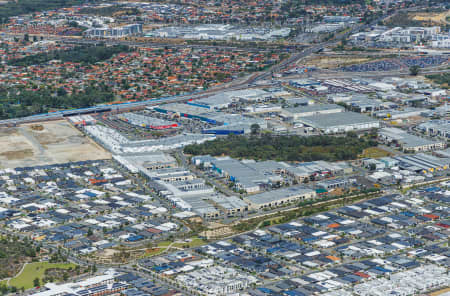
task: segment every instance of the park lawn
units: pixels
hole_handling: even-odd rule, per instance
[[[141,258],[151,257],[159,255],[166,251],[166,248],[154,248],[150,249],[147,249],[145,253]]]
[[[379,158],[384,157],[391,156],[391,153],[387,151],[377,147],[371,147],[367,148],[361,153],[360,158]]]
[[[54,268],[67,269],[71,267],[75,269],[76,265],[72,263],[60,263],[38,262],[34,262],[26,265],[22,272],[14,277],[9,282],[9,286],[14,286],[18,288],[24,287],[24,289],[29,289],[34,287],[33,281],[36,277],[42,280],[45,276],[45,272],[47,269]]]
[[[197,237],[193,237],[188,240],[190,240],[189,242],[175,243],[171,246],[178,248],[185,248],[185,247],[189,248],[193,248],[198,247],[207,243],[202,239]]]
[[[162,248],[167,247],[173,242],[167,241],[161,241],[163,242],[159,242],[157,245],[157,247]]]
[[[151,248],[147,249],[145,253],[142,257],[143,258],[156,256],[161,254],[168,250],[169,246],[171,247],[169,248],[193,248],[206,244],[206,243],[203,239],[196,237],[192,237],[189,242],[185,242],[173,243],[169,241],[165,241],[159,242],[155,248]]]

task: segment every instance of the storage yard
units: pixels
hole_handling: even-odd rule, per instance
[[[0,168],[10,168],[28,166],[60,163],[67,162],[102,159],[110,158],[110,154],[94,142],[82,134],[65,121],[56,121],[41,123],[39,125],[29,124],[17,127],[0,129]]]

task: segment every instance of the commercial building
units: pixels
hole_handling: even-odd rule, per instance
[[[329,101],[337,102],[341,102],[345,104],[349,109],[353,111],[362,113],[371,112],[378,110],[385,109],[396,106],[396,104],[389,102],[384,102],[380,100],[376,99],[369,98],[366,94],[356,95],[346,95],[342,94],[340,95],[328,96]]]
[[[113,38],[119,38],[129,36],[134,36],[141,35],[143,31],[142,30],[142,24],[129,24],[131,25],[127,25],[120,27],[113,27],[93,28],[89,29],[84,32],[84,35],[88,37],[92,37]]]
[[[319,188],[322,188],[328,190],[332,190],[340,188],[345,188],[349,186],[350,184],[349,180],[342,178],[335,178],[337,179],[333,179],[325,180],[321,181],[316,184]]]
[[[146,36],[165,38],[201,39],[202,40],[228,40],[232,39],[249,41],[254,40],[273,40],[289,36],[290,28],[275,29],[267,28],[260,28],[252,27],[254,28],[234,26],[227,24],[202,24],[204,25],[175,27],[162,27],[146,33]]]
[[[221,295],[233,295],[241,290],[245,289],[251,285],[257,282],[256,278],[252,276],[238,271],[232,268],[219,266],[214,266],[208,268],[196,270],[176,277],[177,281],[181,282],[191,288],[194,288],[202,293],[206,295],[218,296]]]
[[[84,127],[85,130],[91,137],[102,145],[111,152],[118,155],[138,153],[145,153],[168,150],[180,148],[190,144],[199,144],[209,140],[215,139],[215,135],[189,134],[184,134],[160,139],[142,140],[132,141],[125,137],[114,129],[108,127],[97,125],[89,126]]]
[[[317,129],[326,134],[345,133],[343,132],[365,130],[381,127],[379,121],[372,118],[368,116],[357,113],[351,112],[338,112],[340,113],[325,114],[313,115],[315,116],[300,117],[297,121],[307,126]]]
[[[251,132],[254,124],[258,125],[260,130],[267,129],[268,126],[266,120],[254,117],[243,116],[239,114],[229,114],[219,113],[211,115],[211,120],[214,120],[220,126],[217,126],[202,130],[202,134],[226,135],[231,134],[247,134]]]
[[[280,116],[281,116],[291,121],[296,121],[300,118],[310,116],[328,114],[340,113],[345,111],[345,108],[341,106],[333,104],[316,104],[312,105],[287,108],[282,109]]]
[[[409,43],[418,41],[427,40],[431,39],[432,37],[440,32],[440,27],[436,26],[437,27],[409,27],[405,28],[397,27],[393,28],[382,33],[379,37],[379,41],[383,42],[392,43]]]
[[[291,187],[285,188],[269,191],[253,195],[247,196],[243,199],[248,202],[251,209],[257,210],[266,208],[283,206],[284,205],[299,201],[305,200],[312,199],[316,197],[316,192],[309,188],[302,186],[295,186]]]
[[[151,153],[132,155],[120,156],[114,155],[113,158],[120,164],[134,173],[138,171],[136,170],[159,171],[165,169],[177,168],[177,164],[176,159],[166,153],[158,152],[155,153]]]
[[[417,128],[427,134],[427,135],[435,137],[450,138],[450,121],[448,120],[431,120],[429,121],[418,125]]]
[[[246,112],[251,113],[263,114],[264,113],[279,113],[283,110],[282,109],[281,105],[273,104],[264,104],[260,105],[250,106],[245,108]]]
[[[198,178],[188,170],[177,166],[176,160],[172,156],[162,153],[153,153],[151,154],[145,154],[121,156],[114,155],[113,158],[119,163],[134,173],[140,173],[147,181],[150,187],[162,197],[166,199],[172,206],[182,210],[192,212],[201,217],[207,219],[211,219],[225,216],[229,217],[244,213],[248,210],[248,204],[235,196],[226,196],[216,193],[213,187],[209,186],[204,179]]]
[[[217,112],[208,110],[208,108],[202,107],[193,104],[173,103],[169,104],[159,105],[153,108],[154,110],[168,115],[175,114],[179,116],[188,118],[197,119],[213,124],[220,124],[215,120],[211,118],[218,114]]]
[[[189,105],[207,108],[210,109],[219,109],[228,108],[231,103],[233,102],[233,98],[225,92],[226,93],[221,93],[205,98],[197,99],[192,101],[188,101],[187,104]]]
[[[398,145],[405,151],[415,152],[436,150],[437,149],[445,149],[446,143],[442,141],[434,141],[410,134],[400,129],[396,128],[384,128],[379,131],[379,139],[384,142],[389,144],[392,143]]]
[[[408,170],[413,172],[424,173],[433,172],[443,170],[447,170],[450,166],[450,157],[444,157],[440,158],[427,154],[422,153],[418,153],[414,155],[408,155],[392,157],[398,161],[398,165],[400,168]]]
[[[205,167],[209,167],[217,173],[229,179],[234,185],[237,190],[243,190],[248,193],[254,193],[260,191],[265,186],[279,183],[283,180],[280,175],[284,172],[288,165],[281,162],[269,161],[256,162],[252,161],[241,161],[228,157],[216,158],[207,156],[192,157],[192,162],[197,165],[202,165]]]
[[[227,92],[225,94],[229,96],[234,100],[236,101],[247,102],[257,102],[264,101],[272,97],[272,93],[271,92],[256,88],[257,89],[249,89],[239,90]]]
[[[315,161],[311,162],[304,162],[297,165],[291,165],[285,169],[285,173],[299,182],[303,182],[307,179],[313,179],[318,180],[326,178],[337,175],[347,174],[352,172],[352,168],[345,162],[337,162],[333,163],[325,161]]]
[[[202,130],[203,134],[221,135],[234,134],[241,134],[250,133],[253,124],[257,124],[262,129],[267,129],[267,123],[265,120],[253,117],[244,116],[239,114],[229,114],[215,111],[211,108],[195,103],[182,104],[176,103],[172,104],[161,105],[153,109],[166,114],[177,114],[178,116],[200,120],[217,126]]]
[[[321,82],[317,80],[307,79],[295,79],[293,80],[289,80],[289,85],[299,88],[306,88],[310,87],[319,86],[321,85]]]
[[[93,116],[89,115],[79,115],[77,116],[72,116],[68,117],[69,120],[73,125],[78,126],[94,125],[98,122],[97,121]]]
[[[224,212],[226,216],[230,217],[248,211],[248,204],[239,198],[235,196],[226,196],[218,194],[219,195],[214,195],[210,196],[210,200],[223,212]]]
[[[58,284],[50,283],[45,284],[46,291],[31,294],[34,296],[50,296],[73,295],[93,296],[96,295],[110,295],[115,293],[119,293],[128,286],[124,283],[120,284],[119,282],[115,282],[115,277],[119,276],[117,275],[114,270],[109,270],[106,274],[98,276],[91,277],[81,281],[73,283]]]
[[[408,107],[409,108],[404,108],[400,110],[396,109],[389,109],[378,111],[377,111],[373,113],[375,117],[380,118],[395,120],[398,119],[404,119],[412,117],[421,116],[427,111],[427,109]]]
[[[137,126],[143,127],[149,129],[153,129],[157,130],[174,128],[178,127],[178,123],[153,117],[140,114],[132,113],[123,113],[116,116],[119,117],[118,118],[130,124]]]
[[[447,36],[447,39],[436,40],[431,42],[431,47],[436,48],[450,48],[450,37]]]

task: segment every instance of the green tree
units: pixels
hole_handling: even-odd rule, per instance
[[[415,65],[416,66],[411,66],[409,69],[410,75],[415,76],[416,76],[420,73],[420,69],[421,69],[419,66]]]
[[[35,287],[39,287],[40,285],[40,280],[37,276],[33,281],[34,288]]]
[[[251,128],[251,133],[252,135],[256,135],[260,133],[260,129],[261,129],[259,124],[255,123],[251,125],[250,130]]]

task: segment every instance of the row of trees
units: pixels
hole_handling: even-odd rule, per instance
[[[71,62],[91,64],[111,58],[113,55],[124,52],[128,52],[131,50],[128,46],[122,45],[108,46],[101,45],[97,46],[78,46],[68,50],[61,50],[36,54],[17,59],[10,60],[8,63],[14,66],[26,66],[42,64],[52,60],[60,60],[63,62]]]
[[[63,88],[55,90],[43,89],[39,89],[35,91],[22,91],[0,90],[0,119],[4,119],[27,116],[41,113],[45,113],[55,109],[60,109],[83,108],[106,102],[110,102],[114,100],[114,93],[106,86],[101,87],[91,86],[81,92],[72,94],[69,95]]]
[[[184,147],[184,152],[193,155],[211,155],[215,156],[226,155],[236,158],[249,158],[261,160],[266,160],[273,159],[281,161],[304,161],[327,160],[331,161],[356,159],[363,150],[369,147],[378,145],[375,141],[357,137],[355,133],[350,133],[343,137],[325,136],[324,135],[307,137],[297,136],[276,136],[268,134],[264,134],[258,137],[254,136],[250,137],[231,135],[226,138],[221,138],[201,144],[195,144]]]

